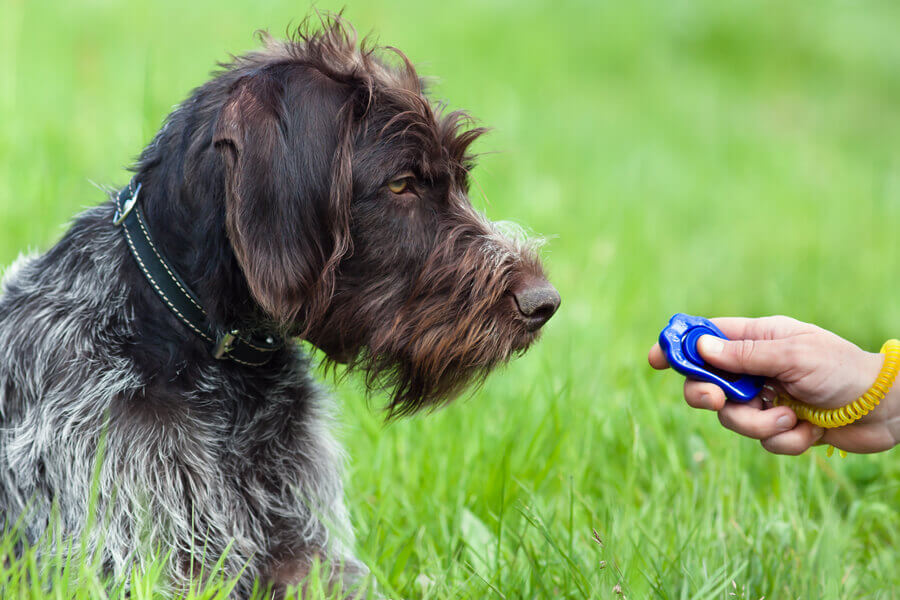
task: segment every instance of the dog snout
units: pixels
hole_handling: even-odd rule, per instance
[[[527,281],[515,287],[511,292],[520,316],[524,319],[529,330],[536,331],[541,327],[552,317],[559,307],[561,299],[557,290],[545,278],[535,278]]]

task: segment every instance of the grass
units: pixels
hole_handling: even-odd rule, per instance
[[[699,1],[563,2],[350,2],[346,15],[361,29],[405,50],[426,74],[441,76],[433,91],[495,128],[478,149],[487,153],[475,173],[474,202],[495,219],[513,219],[551,238],[544,256],[564,304],[532,352],[491,377],[482,390],[436,414],[384,426],[377,397],[367,401],[355,381],[336,388],[347,452],[346,495],[358,533],[357,549],[389,595],[408,598],[893,598],[899,595],[900,467],[894,454],[826,459],[821,448],[798,458],[776,457],[722,429],[713,415],[689,410],[680,398],[680,377],[650,372],[644,354],[671,314],[787,314],[828,327],[871,350],[900,332],[900,149],[900,6],[891,2]],[[20,250],[49,247],[75,212],[104,198],[90,182],[124,184],[125,167],[152,135],[169,109],[204,79],[215,61],[253,47],[252,30],[265,26],[278,34],[309,9],[297,2],[226,3],[157,1],[52,3],[0,0],[0,263],[8,264]],[[121,597],[89,563],[66,567],[28,553],[0,563],[0,597],[44,598],[43,580],[58,598]],[[137,577],[135,598],[155,598],[163,581],[152,565]],[[228,588],[213,586],[190,596],[210,599]],[[0,552],[11,557],[12,537],[5,537]]]

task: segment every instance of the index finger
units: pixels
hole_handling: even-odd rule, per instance
[[[785,316],[768,316],[756,318],[734,317],[722,317],[710,319],[729,338],[733,340],[774,340],[789,337],[808,330],[815,329],[815,327]]]
[[[759,319],[742,317],[718,317],[709,319],[729,338],[733,340],[744,339],[758,339],[753,336],[754,330],[753,324]]]

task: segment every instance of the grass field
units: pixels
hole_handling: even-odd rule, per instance
[[[900,465],[895,454],[826,459],[822,448],[796,458],[770,456],[756,443],[723,431],[713,414],[692,411],[680,400],[681,378],[649,370],[644,355],[671,313],[764,315],[782,313],[819,323],[872,350],[900,330],[900,4],[887,1],[738,1],[384,2],[347,2],[346,15],[357,27],[405,50],[425,74],[439,77],[433,93],[495,128],[476,148],[485,153],[475,173],[474,202],[493,219],[512,219],[549,238],[544,258],[564,304],[533,351],[492,376],[480,391],[436,414],[384,425],[378,396],[367,400],[353,379],[334,390],[342,405],[341,434],[350,456],[345,478],[347,498],[358,533],[358,551],[389,596],[410,598],[892,598],[900,596]],[[105,198],[91,183],[124,184],[125,169],[174,105],[205,78],[215,62],[253,47],[255,28],[281,33],[309,11],[304,2],[138,1],[39,2],[0,0],[0,264],[9,264],[21,250],[49,248],[74,213]],[[0,562],[0,598],[44,598],[40,580],[55,582],[56,598],[104,597],[102,579],[89,564],[44,571],[31,554]],[[134,598],[154,598],[156,573],[137,574]]]

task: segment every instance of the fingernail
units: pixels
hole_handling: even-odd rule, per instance
[[[724,349],[724,341],[720,338],[709,335],[702,335],[697,342],[702,354],[713,355],[721,354]]]
[[[793,427],[793,420],[791,416],[787,415],[783,415],[776,420],[776,428],[783,430],[787,430]]]
[[[813,434],[815,439],[818,440],[824,435],[825,429],[819,426],[815,426],[813,429]]]
[[[700,404],[705,407],[710,407],[711,405],[711,396],[705,393],[701,395],[700,400]]]

